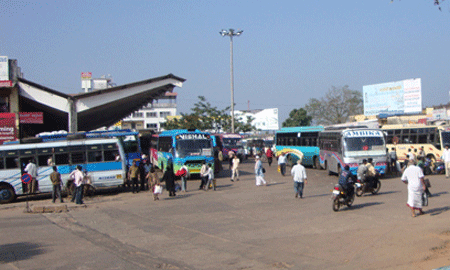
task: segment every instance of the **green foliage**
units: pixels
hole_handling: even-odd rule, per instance
[[[178,129],[192,129],[207,130],[215,132],[231,132],[231,117],[228,113],[230,106],[223,109],[219,109],[211,105],[204,96],[199,96],[199,101],[195,103],[193,108],[191,108],[192,114],[180,114],[182,115],[180,119],[175,119],[167,120],[165,126],[165,130]],[[235,120],[235,132],[247,132],[256,129],[251,124],[252,120],[251,117],[247,117],[247,122],[243,123]]]
[[[296,109],[292,110],[289,114],[289,118],[288,118],[282,123],[282,127],[287,127],[306,126],[311,126],[312,116],[308,116],[306,110],[302,108],[298,109]]]
[[[316,124],[325,125],[344,123],[348,120],[349,116],[363,113],[363,99],[360,91],[350,90],[348,86],[340,88],[333,87],[326,93],[325,97],[318,99],[313,98],[309,100],[309,103],[304,107]]]

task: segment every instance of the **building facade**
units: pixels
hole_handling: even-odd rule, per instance
[[[167,117],[171,117],[176,116],[177,112],[177,105],[176,101],[177,93],[171,93],[167,92],[164,97],[157,100],[155,100],[151,103],[137,111],[133,112],[129,117],[125,118],[121,121],[121,128],[128,129],[134,129],[139,131],[146,130],[157,132],[163,131],[164,127]]]

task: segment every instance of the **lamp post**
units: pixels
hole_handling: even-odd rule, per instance
[[[234,121],[234,85],[233,64],[233,37],[235,36],[239,36],[243,33],[243,29],[238,31],[236,33],[234,29],[225,30],[223,29],[219,32],[223,38],[225,36],[230,36],[230,77],[231,97],[231,111],[232,123],[231,130],[232,128],[232,133],[235,133]]]

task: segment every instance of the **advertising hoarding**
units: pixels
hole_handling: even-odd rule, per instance
[[[377,115],[381,113],[394,115],[397,114],[418,113],[422,111],[421,80],[420,78],[379,84],[363,86],[364,114],[366,116]]]
[[[0,56],[0,81],[9,81],[9,64],[8,57],[6,56]]]
[[[248,115],[254,118],[251,124],[256,128],[260,130],[279,130],[278,117],[278,108],[272,108],[270,109],[266,109],[255,112],[241,111],[235,111],[235,116],[238,121],[245,123]]]
[[[3,143],[4,141],[17,140],[16,135],[15,118],[15,114],[13,113],[0,113],[0,143]]]

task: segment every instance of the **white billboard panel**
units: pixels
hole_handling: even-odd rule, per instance
[[[421,80],[419,77],[418,79],[414,79],[404,80],[404,113],[410,113],[421,112],[422,110],[422,106],[421,85]]]
[[[9,79],[9,64],[8,57],[6,56],[0,56],[0,81],[8,81]]]
[[[277,130],[279,129],[278,118],[278,109],[276,108],[272,108],[270,109],[266,109],[259,111],[255,113],[242,111],[235,111],[235,116],[238,121],[245,122],[246,122],[247,118],[247,116],[250,116],[254,118],[254,119],[251,124],[256,128],[260,130]]]
[[[381,113],[392,114],[400,114],[421,112],[422,108],[421,87],[421,78],[417,79],[411,79],[400,81],[373,85],[363,86],[364,116],[377,115]]]

